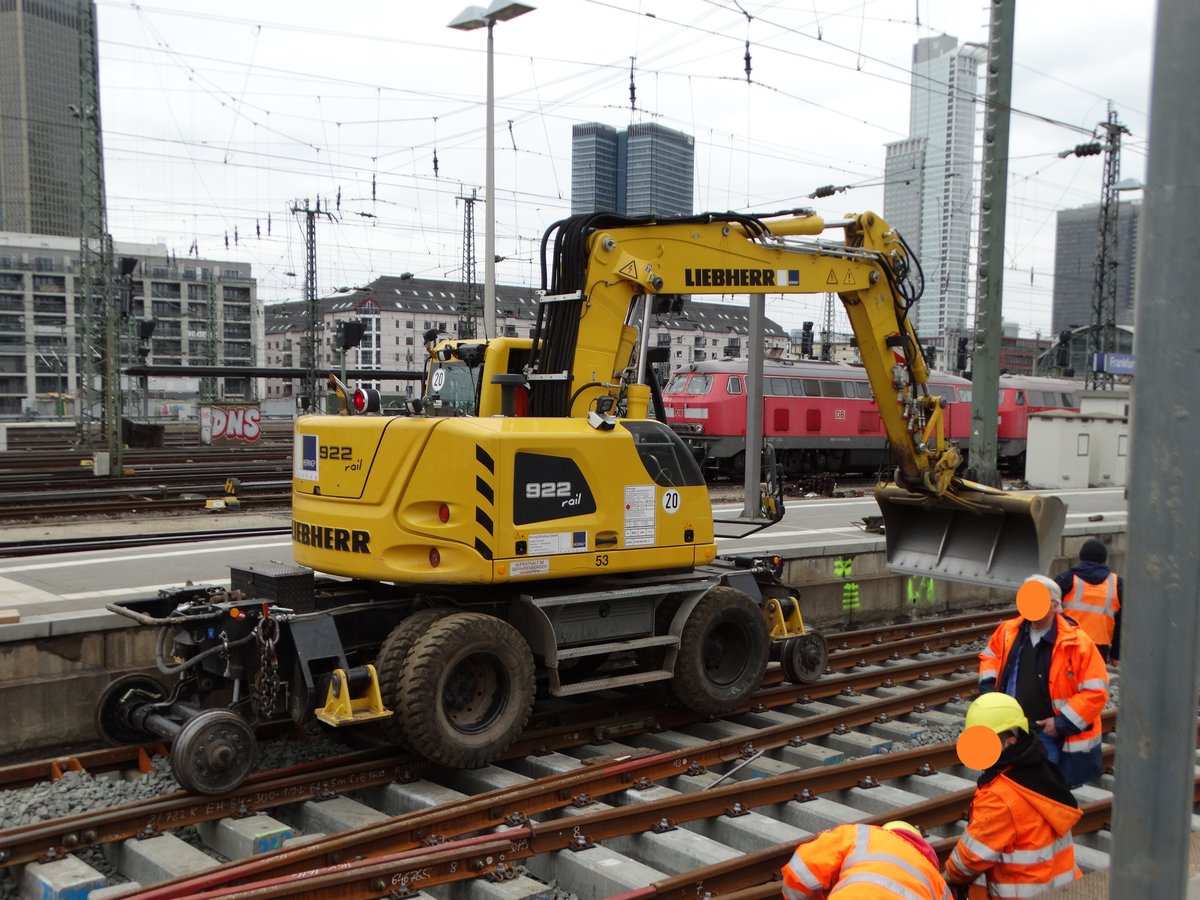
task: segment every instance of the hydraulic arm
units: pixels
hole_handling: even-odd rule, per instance
[[[1016,584],[1033,571],[1044,571],[1057,545],[1066,511],[1056,498],[1017,496],[961,479],[957,474],[962,458],[956,445],[945,439],[942,400],[925,389],[929,373],[908,313],[922,291],[921,269],[899,234],[870,212],[827,225],[820,217],[802,211],[769,217],[714,214],[671,220],[638,220],[605,215],[575,217],[557,224],[548,289],[534,347],[530,390],[533,415],[576,417],[625,404],[629,416],[645,415],[644,395],[635,384],[638,303],[642,299],[687,294],[793,294],[837,292],[847,312],[896,462],[894,481],[881,483],[875,492],[884,515],[890,566],[895,569],[973,582]],[[826,230],[841,230],[841,241],[821,239]]]

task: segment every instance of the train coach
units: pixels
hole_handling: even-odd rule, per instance
[[[1063,409],[1079,411],[1078,392],[1083,388],[1082,382],[1071,379],[1005,374],[999,379],[997,450],[998,465],[1001,469],[1020,474],[1024,474],[1029,415],[1038,412]]]
[[[843,363],[807,360],[765,362],[763,429],[786,476],[819,473],[877,472],[886,452],[884,433],[864,369]],[[746,359],[701,361],[673,374],[662,393],[668,423],[687,442],[709,477],[743,478],[746,419]],[[1000,382],[1000,463],[1023,466],[1029,413],[1049,409],[1077,409],[1075,381],[1005,374]],[[931,371],[928,389],[945,400],[946,435],[960,442],[965,452],[969,432],[971,381],[951,374]]]

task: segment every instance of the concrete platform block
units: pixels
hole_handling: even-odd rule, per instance
[[[528,778],[534,779],[549,775],[554,775],[580,768],[582,764],[580,760],[564,753],[553,752],[551,753],[526,756],[518,759],[507,761],[505,767]]]
[[[829,798],[864,811],[869,815],[881,813],[919,803],[926,799],[922,796],[904,791],[886,784],[871,788],[853,788],[831,794]]]
[[[799,843],[811,837],[812,833],[756,812],[738,816],[722,816],[685,823],[689,830],[737,850],[742,853],[750,853],[783,842]]]
[[[339,796],[327,800],[309,801],[282,809],[280,813],[281,817],[291,822],[300,830],[306,832],[319,831],[329,833],[337,833],[380,822],[390,818],[386,814],[349,798]]]
[[[847,757],[857,758],[883,752],[891,747],[892,741],[853,731],[841,735],[831,734],[818,739],[819,744],[845,753]]]
[[[807,718],[834,713],[843,708],[828,702],[818,701],[807,703],[797,703],[782,707],[780,711],[790,715],[794,715],[801,718]]]
[[[106,881],[104,875],[77,857],[69,854],[64,858],[47,863],[32,862],[26,865],[21,880],[22,896],[44,900],[84,900],[92,890],[105,887]]]
[[[528,777],[501,767],[490,765],[476,769],[463,770],[448,774],[445,780],[438,782],[459,791],[471,795],[499,789],[509,789],[523,785],[531,781]]]
[[[1090,872],[1109,868],[1110,860],[1108,853],[1099,850],[1076,842],[1075,847],[1075,853],[1076,865],[1086,874]]]
[[[493,882],[480,878],[450,883],[429,889],[429,893],[437,900],[554,900],[559,895],[553,888],[529,876],[520,875],[515,878],[500,882]]]
[[[822,797],[803,802],[793,801],[768,807],[764,811],[767,815],[782,821],[791,826],[814,834],[837,825],[857,822],[869,817],[870,813]]]
[[[928,732],[930,728],[915,723],[902,721],[898,719],[883,723],[875,722],[863,727],[862,730],[871,735],[888,741],[903,742],[913,740]]]
[[[201,822],[196,826],[201,839],[211,848],[230,860],[242,859],[281,848],[295,833],[290,827],[265,814],[257,814],[243,818],[235,819],[230,818]]]
[[[706,741],[717,741],[754,735],[755,728],[724,720],[713,722],[699,722],[688,726],[685,733],[701,738]]]
[[[929,775],[919,776],[914,775],[897,780],[895,787],[923,798],[934,798],[943,796],[948,793],[969,789],[974,789],[977,785],[976,781],[939,771]]]
[[[806,743],[795,747],[791,746],[781,747],[768,751],[767,756],[794,767],[799,768],[808,768],[827,765],[840,765],[846,761],[846,755],[843,751],[821,745],[817,743]]]
[[[924,712],[914,712],[903,715],[897,718],[917,725],[931,727],[962,727],[963,717],[931,709]]]
[[[527,867],[539,880],[556,883],[560,890],[575,894],[581,900],[597,900],[646,886],[665,877],[666,873],[640,863],[601,845],[597,845],[589,849],[576,851],[563,850],[548,854],[541,854],[530,859]]]
[[[965,717],[970,705],[970,701],[952,701],[939,706],[939,711],[948,714],[963,717]]]
[[[707,742],[707,740],[701,737],[670,730],[665,730],[661,732],[647,734],[639,736],[639,743],[652,749],[672,752],[677,750],[688,749]]]
[[[1108,854],[1112,853],[1113,844],[1112,833],[1106,829],[1093,832],[1073,835],[1077,849],[1082,846],[1090,848]]]
[[[795,724],[801,717],[776,710],[764,710],[766,711],[748,713],[731,718],[733,722],[739,725],[754,729],[768,728]]]
[[[1086,784],[1076,788],[1072,789],[1072,793],[1081,806],[1085,804],[1100,801],[1110,801],[1113,795],[1109,792],[1093,786]]]
[[[409,783],[393,783],[376,787],[363,791],[362,795],[369,805],[391,816],[397,816],[412,812],[429,809],[442,804],[464,800],[468,795],[454,789],[425,780],[417,780]]]
[[[606,841],[605,845],[611,850],[648,867],[671,874],[676,874],[730,859],[742,855],[740,851],[682,827],[660,833],[650,831]]]
[[[166,833],[151,838],[127,840],[119,844],[115,854],[115,864],[125,877],[143,884],[151,884],[205,871],[218,865],[218,861],[172,834]]]
[[[120,884],[112,885],[91,891],[86,895],[88,900],[117,900],[124,897],[131,896],[142,891],[143,887],[137,882],[125,882]]]

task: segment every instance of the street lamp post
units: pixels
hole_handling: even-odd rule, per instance
[[[485,221],[484,338],[494,337],[496,332],[495,241],[494,164],[495,149],[494,128],[493,30],[496,21],[506,21],[532,11],[535,7],[513,0],[496,0],[488,7],[468,6],[448,26],[465,32],[487,27],[486,108],[486,139],[485,204],[487,209]]]

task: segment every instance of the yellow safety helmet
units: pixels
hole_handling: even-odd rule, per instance
[[[886,830],[907,832],[919,837],[922,837],[920,830],[915,826],[905,821],[899,820],[892,820],[881,827]]]
[[[1019,702],[1012,696],[999,692],[991,692],[980,696],[971,703],[965,718],[965,729],[981,724],[999,735],[1017,728],[1029,733],[1028,720]]]

